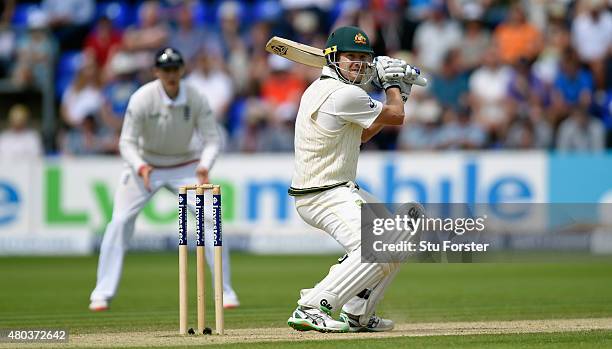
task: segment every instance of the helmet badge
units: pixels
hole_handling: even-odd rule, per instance
[[[354,42],[357,44],[361,44],[365,45],[366,43],[366,37],[360,33],[357,33],[354,38]]]

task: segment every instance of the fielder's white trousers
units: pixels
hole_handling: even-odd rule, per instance
[[[118,188],[115,194],[112,218],[106,229],[101,246],[97,272],[97,284],[90,297],[91,300],[110,299],[115,296],[120,281],[124,257],[127,248],[134,231],[134,225],[138,215],[146,204],[159,189],[165,188],[178,196],[178,188],[183,185],[190,185],[198,182],[195,176],[197,162],[183,166],[165,169],[157,168],[151,172],[150,183],[151,188],[150,192],[145,189],[142,179],[130,168],[126,168],[121,176]],[[207,263],[212,272],[214,265],[214,254],[211,214],[213,205],[207,204],[205,208],[205,252]],[[224,296],[236,297],[230,281],[230,262],[228,249],[226,246],[223,250],[223,280]],[[195,210],[195,196],[191,193],[188,197],[188,207],[194,214]],[[205,203],[210,203],[209,196],[208,190]],[[195,242],[195,235],[189,234]],[[178,228],[178,215],[177,217],[177,230]]]
[[[385,288],[393,279],[397,273],[398,265],[391,265],[384,263],[369,263],[370,268],[360,261],[361,233],[361,203],[379,203],[379,200],[363,189],[358,189],[352,184],[316,193],[296,197],[295,202],[297,211],[304,221],[310,225],[326,232],[342,245],[349,256],[345,261],[340,264],[332,266],[328,275],[312,289],[305,289],[301,291],[300,305],[318,307],[321,301],[340,307],[349,314],[361,316],[360,321],[364,326],[375,310],[376,306],[383,296]],[[370,294],[368,299],[355,296],[366,287],[371,290]]]

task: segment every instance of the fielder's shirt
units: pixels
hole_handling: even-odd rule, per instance
[[[220,139],[215,121],[207,100],[192,87],[181,80],[178,96],[173,100],[168,97],[162,86],[161,81],[155,80],[144,85],[131,96],[126,113],[119,144],[121,155],[136,172],[142,165],[146,164],[156,167],[171,167],[199,159],[200,166],[210,169],[220,149]]]

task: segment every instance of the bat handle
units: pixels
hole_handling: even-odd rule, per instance
[[[426,78],[422,76],[418,76],[414,82],[412,82],[412,84],[424,87],[427,86],[428,82]]]

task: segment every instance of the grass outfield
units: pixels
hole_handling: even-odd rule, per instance
[[[379,313],[402,323],[580,318],[612,317],[612,257],[553,264],[406,264],[382,301]],[[129,254],[126,259],[123,280],[111,311],[104,313],[92,313],[87,310],[88,296],[95,282],[96,257],[57,257],[53,258],[11,257],[0,258],[0,278],[2,286],[0,301],[0,328],[66,327],[73,334],[109,333],[135,331],[178,331],[178,282],[176,254],[164,254]],[[300,288],[310,287],[325,274],[328,268],[335,260],[335,256],[262,256],[233,254],[233,281],[243,304],[241,308],[226,312],[226,329],[286,327],[286,320],[295,306]],[[370,347],[397,347],[407,343],[412,347],[441,346],[460,347],[539,347],[547,343],[553,347],[611,345],[612,331],[592,331],[557,334],[543,334],[452,336],[409,338],[360,339]],[[336,348],[344,346],[343,341],[323,342],[308,341],[306,345],[293,342],[282,347]],[[190,254],[191,285],[190,304],[192,314],[191,322],[195,326],[195,256]],[[208,309],[214,309],[209,286]],[[214,317],[212,312],[207,315],[210,322]],[[275,347],[262,343],[260,347]],[[240,347],[244,344],[231,344]]]
[[[587,349],[595,348],[612,347],[612,331],[589,331],[574,333],[549,333],[501,335],[440,336],[430,337],[389,338],[366,340],[359,340],[358,348],[376,349],[403,348],[417,349],[422,348],[452,348],[456,349],[465,348],[556,348],[560,349],[565,348],[572,349],[583,348]],[[244,349],[269,349],[282,348],[303,349],[327,349],[346,348],[354,345],[354,341],[344,340],[330,342],[322,340],[297,343],[293,342],[253,343],[232,344],[231,348]],[[213,345],[205,348],[228,348],[228,345]]]

